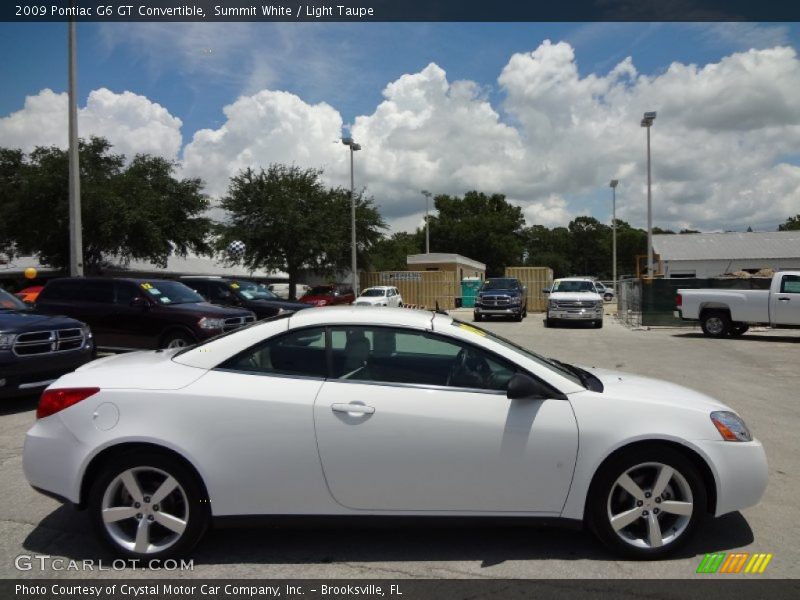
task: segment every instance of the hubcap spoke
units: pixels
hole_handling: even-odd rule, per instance
[[[103,509],[102,513],[103,521],[107,523],[115,522],[126,519],[135,517],[139,509],[132,507],[114,507]]]
[[[184,532],[186,525],[186,521],[182,520],[177,517],[161,512],[157,512],[155,515],[155,521],[165,527],[178,534],[182,534]]]
[[[667,465],[663,465],[660,470],[658,477],[653,487],[652,494],[655,496],[661,496],[672,477],[674,473],[673,469]]]
[[[665,501],[660,504],[660,509],[664,512],[678,515],[691,516],[693,507],[693,503],[680,501]]]
[[[140,521],[137,529],[134,548],[134,551],[141,553],[146,553],[149,546],[149,528],[150,522],[146,519],[142,518]]]
[[[128,492],[135,502],[143,503],[143,495],[140,487],[132,471],[129,470],[121,475],[121,480]]]
[[[638,500],[644,500],[644,492],[639,485],[634,482],[626,472],[617,480],[617,484],[619,485],[635,498]]]
[[[642,516],[642,509],[637,507],[630,510],[626,511],[614,516],[611,520],[611,525],[614,530],[617,531],[631,524]]]
[[[663,539],[660,524],[656,515],[651,513],[648,517],[648,542],[651,547],[659,547],[663,545]]]
[[[173,477],[169,476],[165,480],[159,487],[153,495],[150,501],[154,504],[158,504],[174,490],[178,485],[177,481]]]

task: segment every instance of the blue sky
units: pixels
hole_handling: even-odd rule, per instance
[[[287,92],[302,100],[303,108],[324,102],[335,110],[346,128],[359,116],[371,116],[372,129],[361,134],[379,137],[377,108],[384,99],[384,88],[406,75],[421,74],[431,62],[445,71],[447,87],[461,80],[472,82],[471,107],[486,101],[496,113],[493,133],[510,126],[523,145],[533,138],[527,118],[519,104],[515,105],[513,87],[497,81],[515,54],[531,54],[546,40],[565,43],[572,49],[578,77],[569,80],[576,86],[589,87],[593,77],[611,80],[610,72],[630,56],[636,75],[624,75],[616,93],[635,97],[634,88],[646,90],[649,81],[661,79],[673,63],[702,67],[728,60],[737,53],[781,47],[798,48],[798,24],[746,24],[586,23],[582,24],[500,23],[379,23],[123,24],[80,23],[78,27],[80,107],[85,107],[89,93],[104,87],[115,94],[131,92],[163,107],[180,121],[180,149],[174,157],[180,161],[197,130],[221,130],[232,122],[222,109],[263,90]],[[8,59],[0,62],[0,119],[22,110],[27,96],[35,96],[47,87],[57,93],[66,92],[66,23],[20,24],[1,23],[0,48]],[[606,191],[598,179],[597,186],[559,183],[546,190],[532,182],[509,186],[508,196],[531,208],[529,220],[556,221],[590,210],[607,219]],[[666,225],[690,224],[711,229],[745,227],[756,220],[756,226],[771,227],[791,205],[795,173],[789,172],[790,181],[781,178],[779,209],[756,216],[752,206],[734,218],[716,223],[700,208],[684,220],[675,210],[661,215]],[[774,184],[775,167],[783,162],[797,168],[797,155],[789,143],[785,151],[766,157],[757,167]],[[404,194],[391,192],[385,201],[388,216],[412,227],[418,213],[402,209]],[[402,174],[390,181],[371,181],[369,168],[377,179],[382,166],[366,164],[363,179],[374,194],[390,187]],[[634,165],[630,180],[640,183],[640,151],[635,158],[620,158],[621,163]],[[277,159],[302,163],[305,155],[301,149]],[[673,198],[673,207],[689,204],[699,207],[704,200]],[[558,170],[557,158],[538,155],[536,160]],[[435,179],[420,177],[408,188],[437,184]],[[591,90],[602,107],[618,101]],[[640,225],[640,208],[621,215]],[[453,194],[465,191],[443,181],[439,189]],[[250,156],[254,154],[245,142],[231,151]],[[338,173],[338,158],[321,165]],[[621,110],[640,110],[630,97]],[[733,88],[751,89],[746,81],[731,81]],[[585,123],[592,113],[573,116],[573,121]],[[386,137],[381,143],[388,152],[393,138]],[[497,181],[490,174],[477,182]],[[792,114],[784,124],[795,127]],[[704,85],[700,74],[695,76],[698,86]],[[758,132],[775,125],[758,125]],[[0,125],[0,146],[4,130]]]

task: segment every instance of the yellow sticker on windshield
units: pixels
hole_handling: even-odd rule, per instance
[[[485,332],[481,330],[464,323],[460,323],[458,326],[459,328],[470,332],[478,335],[482,337],[486,336]]]
[[[233,283],[229,286],[233,289],[239,289],[240,287],[240,285],[236,283]]]
[[[153,286],[151,284],[147,283],[142,283],[141,285],[142,289],[148,290],[152,289]]]

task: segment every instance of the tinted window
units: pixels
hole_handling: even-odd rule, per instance
[[[28,309],[27,305],[23,302],[11,294],[10,294],[4,290],[0,289],[0,308],[15,310],[26,310]]]
[[[238,281],[230,284],[230,288],[241,297],[247,300],[278,300],[278,297],[263,285],[247,281]]]
[[[372,327],[336,327],[331,329],[331,343],[334,367],[333,377],[344,380],[431,385],[478,389],[505,390],[509,380],[516,371],[515,366],[476,347],[429,333],[401,329]]]
[[[191,280],[187,280],[183,283],[199,294],[205,298],[208,298],[209,294],[208,288],[208,284],[204,281]]]
[[[590,281],[555,281],[552,290],[554,292],[595,292],[594,284]]]
[[[782,277],[781,288],[781,293],[800,293],[800,276],[794,275],[786,275]]]
[[[488,280],[483,284],[482,291],[486,291],[504,289],[518,289],[518,283],[516,279],[502,278],[494,279]]]
[[[192,289],[181,283],[173,281],[157,281],[143,282],[139,286],[147,295],[157,303],[166,305],[173,304],[203,302],[205,299]]]
[[[134,299],[142,296],[135,284],[126,282],[116,282],[114,287],[115,289],[115,303],[122,305],[130,305]]]
[[[221,365],[220,368],[242,371],[257,374],[307,376],[324,378],[326,374],[325,341],[325,328],[310,328],[291,332],[271,339],[250,349]]]
[[[306,295],[315,296],[332,295],[334,291],[334,288],[327,286],[316,286],[309,289],[306,293]]]

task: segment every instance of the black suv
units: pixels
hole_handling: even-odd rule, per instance
[[[275,295],[264,286],[250,281],[239,280],[217,277],[185,276],[179,280],[207,299],[210,303],[226,306],[237,306],[253,311],[258,319],[262,319],[274,316],[284,311],[294,311],[311,308],[309,304],[284,300]]]
[[[518,322],[527,316],[527,290],[517,278],[493,278],[486,280],[479,290],[475,301],[474,314],[474,320],[480,322],[484,317],[495,316],[511,317]]]
[[[197,293],[180,282],[167,280],[120,278],[64,278],[49,281],[38,297],[36,303],[37,309],[48,314],[66,314],[90,324],[97,347],[114,351],[125,350],[183,347],[255,321],[255,315],[250,311],[210,305]]]
[[[39,314],[14,296],[0,289],[0,398],[20,396],[39,392],[62,375],[72,371],[92,359],[94,350],[92,335],[87,325],[72,318]]]

